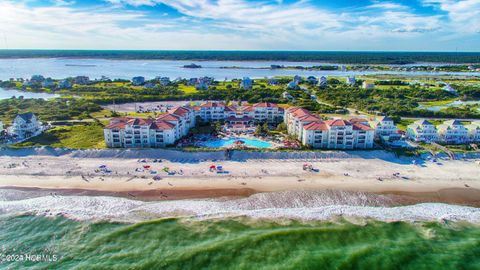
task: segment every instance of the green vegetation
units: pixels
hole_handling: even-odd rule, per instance
[[[10,99],[0,100],[0,119],[6,123],[12,121],[17,114],[27,112],[34,112],[41,121],[63,120],[74,119],[82,119],[91,118],[90,113],[100,112],[103,109],[99,105],[80,99],[63,99],[63,98],[51,100],[35,99],[12,98]]]
[[[101,50],[0,50],[0,58],[33,58],[37,57],[58,58],[70,57],[75,58],[121,59],[156,59],[179,60],[221,60],[244,61],[248,60],[255,61],[261,60],[268,61],[286,61],[305,62],[312,61],[336,63],[359,64],[407,64],[417,62],[465,63],[480,63],[480,53],[476,52],[369,52],[311,51],[153,51]]]
[[[30,139],[24,142],[13,145],[12,147],[22,147],[45,146],[78,149],[105,148],[103,132],[103,126],[99,123],[93,123],[85,125],[79,125],[56,127],[49,130],[40,135]]]
[[[454,99],[458,99],[457,95],[440,89],[432,89],[415,85],[410,86],[406,88],[393,86],[386,88],[365,89],[358,87],[348,86],[344,84],[333,85],[321,90],[317,91],[317,95],[321,101],[327,102],[336,106],[348,107],[371,113],[380,113],[395,116],[430,117],[474,118],[480,117],[480,113],[475,106],[449,107],[436,112],[418,108],[421,102],[438,103],[450,102]],[[480,99],[480,87],[467,86],[457,88],[459,96],[465,99]]]

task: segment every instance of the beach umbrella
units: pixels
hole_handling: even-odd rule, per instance
[[[210,168],[211,169],[215,169],[217,167],[215,165],[211,165]]]

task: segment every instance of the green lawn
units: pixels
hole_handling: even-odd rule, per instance
[[[94,122],[93,124],[58,127],[51,129],[40,135],[22,143],[12,145],[16,148],[38,146],[46,146],[79,149],[88,149],[94,148],[98,149],[106,147],[104,141],[103,130],[103,126]]]
[[[181,83],[178,87],[179,90],[181,91],[185,94],[190,94],[198,92],[198,90],[194,87],[196,86],[190,86],[182,84]]]

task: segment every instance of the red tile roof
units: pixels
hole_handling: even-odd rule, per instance
[[[267,102],[260,102],[262,103],[257,103],[251,106],[256,107],[278,107],[278,105],[273,103]]]
[[[160,120],[155,120],[150,126],[151,129],[158,130],[167,130],[172,129],[176,126],[175,125],[166,121]]]
[[[349,121],[341,119],[337,119],[333,120],[327,120],[326,123],[330,126],[349,126],[353,124],[349,122]]]
[[[298,117],[306,115],[311,115],[311,114],[308,110],[301,108],[297,108],[290,111],[290,112],[294,117]]]
[[[169,113],[181,116],[184,116],[190,112],[190,110],[184,107],[176,107],[169,110]]]
[[[362,124],[363,123],[353,123],[353,130],[357,130],[370,131],[374,129],[370,127],[370,126]]]
[[[296,118],[300,121],[303,122],[316,121],[321,120],[321,118],[312,114],[308,114],[310,115],[304,115]]]
[[[202,107],[225,107],[225,104],[224,103],[214,102],[207,102],[199,106]]]
[[[169,114],[165,114],[158,117],[157,120],[172,121],[179,121],[180,119],[180,117],[176,115],[168,113]]]
[[[316,121],[311,123],[310,123],[304,126],[303,129],[308,130],[325,131],[329,129],[327,125],[324,121]]]

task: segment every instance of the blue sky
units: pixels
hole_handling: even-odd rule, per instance
[[[0,0],[0,48],[49,49],[130,49],[149,50],[162,49],[185,50],[193,49],[204,50],[316,50],[451,51],[480,51],[480,0],[396,0],[388,1],[366,0],[159,0]]]

